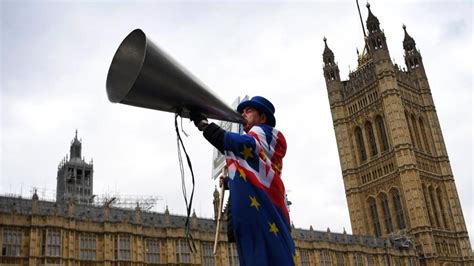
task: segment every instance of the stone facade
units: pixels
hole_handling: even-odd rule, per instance
[[[219,200],[219,192],[215,189],[213,196],[215,219],[198,218],[195,213],[190,217],[191,233],[194,240],[192,252],[185,236],[185,225],[186,217],[170,214],[168,207],[164,213],[144,211],[139,208],[129,209],[111,207],[110,201],[100,205],[91,201],[79,201],[80,197],[59,197],[57,201],[40,200],[35,192],[31,200],[10,196],[0,196],[0,265],[190,265],[239,265],[235,243],[228,243],[225,221],[220,229],[219,240],[216,255],[213,255],[213,249]],[[356,235],[326,231],[309,230],[292,228],[292,235],[296,245],[296,259],[299,265],[418,265],[415,250],[406,237],[402,235],[386,238]],[[71,151],[78,147],[77,134],[71,146]],[[59,169],[71,164],[65,159],[60,165]]]
[[[369,14],[366,22],[368,34],[365,38],[365,49],[358,57],[358,68],[350,73],[348,80],[341,80],[335,58],[325,39],[325,48],[323,54],[324,72],[339,154],[353,234],[386,237],[405,231],[415,246],[422,265],[474,265],[472,251],[453,176],[420,51],[416,49],[416,43],[403,26],[406,70],[392,63],[384,32],[381,30],[378,18],[373,15],[368,4]]]
[[[191,230],[196,251],[192,253],[185,238],[184,226],[186,217],[170,214],[167,209],[165,213],[145,212],[138,208],[134,210],[94,206],[69,202],[68,204],[38,200],[36,193],[31,200],[12,197],[0,197],[0,244],[2,251],[0,258],[0,265],[155,265],[159,264],[174,265],[238,265],[238,258],[235,244],[227,242],[226,225],[222,225],[216,257],[212,254],[216,223],[214,219],[201,219],[194,214],[191,218]],[[358,236],[327,231],[306,230],[293,228],[292,233],[297,249],[297,262],[301,265],[418,265],[415,250],[400,239],[385,239],[369,236]]]

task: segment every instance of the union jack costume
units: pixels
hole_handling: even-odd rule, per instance
[[[229,176],[230,199],[234,232],[241,265],[295,265],[295,247],[290,232],[291,228],[288,210],[285,203],[286,199],[284,184],[281,179],[282,160],[286,152],[286,142],[283,134],[271,126],[264,124],[259,124],[251,128],[247,134],[243,135],[225,131],[224,138],[224,150]]]

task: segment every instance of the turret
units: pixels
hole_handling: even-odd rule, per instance
[[[416,48],[416,44],[414,40],[408,33],[405,25],[403,25],[404,35],[403,46],[405,53],[404,58],[405,56],[405,61],[407,69],[410,72],[415,72],[416,74],[419,78],[424,77],[426,76],[423,65],[422,58],[420,52]]]
[[[434,103],[431,94],[430,86],[427,78],[423,63],[422,57],[419,50],[416,47],[415,41],[408,33],[405,25],[403,25],[404,34],[403,47],[405,52],[404,56],[407,70],[411,75],[412,79],[417,83],[419,89],[422,96],[423,105],[427,107],[434,107]]]
[[[371,11],[369,2],[366,6],[367,6],[369,14],[366,23],[368,31],[367,41],[366,45],[368,46],[369,53],[374,61],[374,62],[382,60],[390,60],[390,57],[388,49],[384,32],[380,28],[380,23],[378,19]]]
[[[340,81],[339,70],[337,65],[335,62],[334,54],[327,44],[327,39],[328,38],[324,37],[325,48],[323,52],[324,71],[324,75],[326,79],[326,83],[336,80],[336,81]]]
[[[338,102],[342,100],[342,84],[340,78],[340,72],[338,66],[335,62],[334,54],[328,46],[326,36],[324,39],[325,47],[323,53],[323,59],[324,65],[323,70],[328,92],[329,99],[331,104]]]

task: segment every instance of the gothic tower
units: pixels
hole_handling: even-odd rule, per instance
[[[77,129],[75,137],[71,142],[69,159],[67,155],[60,163],[58,167],[57,177],[56,200],[58,202],[66,202],[71,200],[80,203],[91,203],[93,198],[93,162],[86,163],[81,157],[82,145],[81,141],[77,137]]]
[[[442,265],[448,263],[467,265],[473,262],[471,247],[462,211],[442,134],[420,52],[416,48],[415,41],[407,32],[404,25],[405,37],[403,43],[407,71],[391,62],[384,32],[381,30],[379,20],[372,12],[368,3],[368,17],[366,22],[368,34],[365,38],[365,49],[358,57],[358,68],[349,73],[349,79],[341,81],[335,58],[324,37],[323,69],[333,121],[353,233],[359,235],[370,235],[393,238],[408,237],[417,250],[421,265]]]

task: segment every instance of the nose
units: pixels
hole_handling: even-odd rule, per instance
[[[247,123],[247,119],[244,111],[241,115],[242,115],[243,120],[243,124],[246,125]]]

